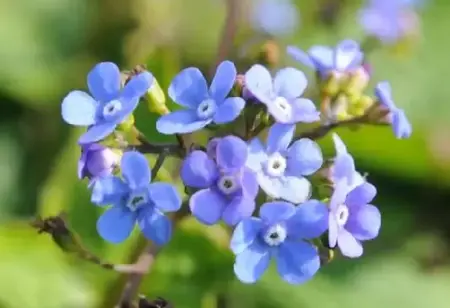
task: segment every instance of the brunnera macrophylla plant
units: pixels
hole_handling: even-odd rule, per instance
[[[363,255],[365,242],[376,238],[381,228],[381,213],[373,203],[377,192],[376,187],[357,171],[354,160],[340,136],[330,131],[337,127],[349,125],[388,125],[397,139],[408,138],[413,130],[405,114],[394,102],[390,85],[385,81],[379,82],[371,94],[367,86],[371,77],[364,54],[357,42],[346,39],[334,47],[313,46],[306,53],[290,45],[286,52],[301,64],[316,72],[316,80],[309,82],[301,70],[294,67],[284,67],[272,73],[261,64],[255,64],[246,71],[239,71],[231,61],[220,62],[210,83],[197,67],[186,68],[174,77],[167,91],[168,97],[181,107],[170,111],[165,103],[165,96],[155,77],[144,69],[122,73],[113,62],[98,63],[87,75],[88,92],[77,90],[70,92],[62,101],[62,117],[68,124],[87,127],[78,142],[81,150],[78,172],[79,178],[88,178],[92,204],[106,208],[96,223],[99,236],[112,243],[121,243],[127,239],[135,227],[150,241],[160,249],[169,244],[175,224],[170,213],[179,212],[192,215],[202,224],[213,225],[223,221],[230,229],[230,249],[235,255],[234,273],[243,283],[254,283],[259,280],[273,260],[282,279],[291,284],[301,284],[311,279],[328,260],[329,251],[338,250],[344,257],[357,258]],[[148,103],[151,111],[160,115],[154,126],[159,133],[176,136],[177,144],[156,144],[149,141],[135,126],[133,113],[140,102]],[[169,183],[157,174],[168,155],[180,160],[179,174],[185,189],[182,195],[173,182]],[[334,157],[324,157],[316,140],[331,133],[335,151]],[[201,132],[210,137],[206,144],[188,143],[193,132]],[[146,155],[157,155],[156,163],[150,167]],[[307,87],[316,88],[317,97],[307,96]]]

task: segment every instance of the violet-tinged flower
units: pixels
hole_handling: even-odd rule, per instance
[[[365,179],[360,173],[356,171],[355,164],[354,160],[351,154],[349,154],[346,146],[340,137],[335,133],[333,133],[332,136],[336,153],[333,164],[330,171],[330,178],[335,185],[341,180],[345,179],[347,184],[351,189],[364,183]]]
[[[252,24],[255,29],[269,34],[275,36],[280,36],[288,34],[292,32],[298,27],[300,17],[298,10],[291,0],[255,0],[254,7],[251,13],[251,20]]]
[[[210,87],[208,88],[206,80],[198,68],[191,67],[183,70],[174,78],[169,88],[169,97],[178,104],[187,108],[180,110],[174,111],[159,118],[156,124],[157,130],[162,134],[190,133],[200,129],[211,123],[220,124],[231,122],[237,118],[245,105],[245,101],[239,97],[227,97],[235,82],[237,73],[234,64],[229,61],[224,61],[218,67]]]
[[[78,162],[78,176],[81,180],[86,177],[92,180],[97,179],[95,178],[106,176],[112,174],[115,167],[119,165],[120,159],[120,155],[116,153],[112,150],[100,144],[96,144],[92,144],[82,145],[82,150],[80,158]]]
[[[349,187],[345,181],[340,181],[336,186],[333,194],[330,200],[329,229],[329,243],[330,247],[338,246],[343,255],[352,258],[360,257],[363,253],[362,241],[371,240],[378,236],[381,225],[381,215],[378,209],[374,205],[368,204],[372,201],[376,194],[376,188],[368,182],[366,182],[349,191]]]
[[[232,225],[236,224],[243,218],[251,216],[255,208],[255,198],[258,192],[258,185],[255,174],[251,170],[245,166],[248,154],[247,144],[242,140],[234,136],[227,136],[218,140],[214,138],[211,142],[215,142],[215,153],[214,158],[203,151],[194,151],[184,160],[181,170],[181,177],[186,186],[200,189],[191,196],[189,204],[192,213],[198,220],[205,224],[211,225],[216,223],[222,218],[227,224]]]
[[[259,213],[260,218],[252,217],[242,220],[236,227],[232,236],[230,246],[236,256],[234,271],[239,280],[245,283],[254,283],[259,279],[268,267],[272,257],[276,260],[278,273],[287,282],[293,284],[301,284],[311,279],[320,267],[320,261],[317,249],[307,241],[318,237],[327,230],[328,220],[327,222],[328,211],[327,206],[315,200],[311,200],[297,207],[290,203],[284,202],[271,202],[263,204]]]
[[[417,32],[419,25],[419,18],[414,10],[414,8],[418,5],[418,1],[404,0],[372,0],[359,12],[359,22],[367,33],[368,34],[376,37],[385,43],[392,44],[409,35]]]
[[[389,116],[393,131],[395,135],[398,139],[402,139],[409,138],[412,133],[412,127],[410,123],[405,114],[404,110],[397,107],[394,102],[392,96],[391,86],[388,82],[384,81],[377,84],[375,91],[375,95],[377,98],[379,103],[390,112],[388,115]]]
[[[79,138],[79,144],[86,144],[93,143],[105,138],[115,130],[116,126],[125,120],[134,111],[138,104],[140,97],[146,93],[153,83],[153,76],[148,72],[144,72],[134,77],[121,90],[121,77],[119,69],[116,64],[109,62],[103,62],[96,65],[89,73],[87,77],[87,85],[92,96],[85,92],[77,90],[70,92],[64,99],[62,103],[62,117],[68,124],[79,126],[88,126],[88,130]]]
[[[158,245],[163,245],[169,241],[172,233],[172,225],[170,219],[163,214],[163,212],[173,212],[179,210],[181,206],[181,199],[173,185],[161,182],[150,183],[151,177],[151,171],[144,155],[137,152],[125,152],[121,160],[121,169],[123,178],[112,176],[101,177],[94,182],[93,187],[91,201],[98,206],[112,205],[109,209],[104,212],[97,222],[97,229],[101,237],[112,243],[120,243],[128,237],[137,223],[144,236]]]
[[[279,198],[294,203],[301,203],[306,201],[310,197],[311,191],[311,184],[304,176],[310,175],[317,171],[321,166],[323,162],[322,154],[319,145],[312,140],[305,138],[296,141],[290,146],[295,130],[295,125],[274,124],[269,131],[265,148],[258,138],[251,140],[249,147],[249,155],[247,161],[247,166],[256,172],[259,185],[265,191],[267,195],[273,198]]]
[[[259,101],[266,105],[268,111],[278,123],[289,124],[293,124],[299,122],[310,123],[320,120],[320,114],[311,100],[304,98],[300,98],[307,86],[307,80],[304,73],[294,68],[285,68],[278,71],[273,80],[269,71],[261,65],[258,64],[251,67],[249,71],[245,74],[245,86]]]
[[[334,72],[338,74],[347,73],[361,66],[363,62],[364,55],[358,43],[355,41],[347,39],[339,42],[335,48],[332,48],[327,46],[317,45],[310,48],[307,53],[294,46],[287,46],[287,52],[290,56],[304,65],[313,69],[319,73],[322,78],[326,78],[330,72]]]

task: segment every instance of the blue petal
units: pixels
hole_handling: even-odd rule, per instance
[[[190,67],[183,70],[176,76],[175,76],[170,85],[168,91],[169,97],[178,104],[189,108],[194,109],[205,99],[208,98],[208,88],[207,83],[203,75],[199,69],[194,67]]]
[[[291,145],[288,150],[287,161],[287,171],[289,175],[310,175],[317,171],[321,167],[323,163],[323,158],[321,150],[318,144],[312,140],[305,138],[301,138],[303,139],[298,140]]]
[[[309,55],[302,50],[294,46],[288,46],[287,49],[287,53],[293,58],[297,61],[308,67],[313,69],[315,68],[315,64],[314,63],[311,59]]]
[[[228,203],[226,199],[221,195],[215,191],[210,189],[205,189],[197,192],[192,195],[189,201],[190,210],[195,217],[201,222],[205,224],[210,225],[217,223],[220,219],[224,210]]]
[[[137,97],[133,97],[127,98],[123,97],[120,101],[122,105],[122,109],[116,114],[111,119],[110,121],[112,121],[115,123],[119,124],[126,120],[133,112],[137,107],[139,103],[139,98]]]
[[[65,97],[62,103],[61,109],[61,113],[63,118],[66,123],[73,125],[82,126],[86,126],[93,125],[96,121],[96,115],[98,103],[90,96],[86,93],[81,91],[72,91]]]
[[[160,133],[168,135],[179,133],[181,134],[194,132],[204,127],[213,121],[212,119],[200,120],[197,115],[195,111],[189,110],[179,110],[170,113],[159,118],[156,124],[156,128]]]
[[[335,133],[334,134],[333,132],[332,137],[334,144],[335,150],[337,155],[347,153],[347,148],[341,138]]]
[[[356,174],[354,161],[351,155],[346,153],[336,156],[336,157],[334,161],[334,164],[332,168],[332,178],[334,182],[337,182],[342,179],[347,179],[348,183],[351,184],[354,180],[355,174]]]
[[[238,137],[234,136],[228,136],[219,140],[216,150],[216,160],[219,167],[227,171],[236,171],[240,169],[245,165],[247,158],[248,154],[248,150],[247,145],[243,140]]]
[[[219,172],[215,163],[205,152],[201,151],[192,151],[186,158],[182,163],[180,175],[185,185],[195,188],[206,188],[211,186],[216,181],[219,176]]]
[[[335,217],[336,214],[334,212],[330,212],[328,219],[328,245],[332,248],[336,247],[337,243],[337,239],[341,228],[338,224],[338,223]]]
[[[267,140],[267,153],[284,152],[288,147],[290,142],[291,142],[294,135],[296,126],[289,124],[284,124],[274,123],[269,130]]]
[[[257,171],[261,170],[263,162],[267,160],[268,158],[267,154],[266,154],[264,146],[260,140],[261,139],[255,138],[249,142],[248,149],[248,156],[246,164],[249,168],[256,172]]]
[[[270,104],[274,92],[273,89],[272,78],[269,71],[262,65],[256,64],[251,67],[245,74],[245,87],[261,102],[266,104]]]
[[[296,204],[304,202],[310,197],[311,193],[311,184],[306,178],[300,177],[287,176],[283,177],[273,177],[267,176],[262,173],[258,173],[258,182],[261,188],[265,191],[267,195],[273,198],[282,199]]]
[[[280,246],[277,256],[277,269],[281,277],[290,284],[299,284],[304,283],[312,278],[316,274],[320,267],[320,259],[316,248],[310,244],[305,242],[294,242],[288,241]]]
[[[360,241],[357,240],[351,233],[344,229],[340,230],[338,235],[337,242],[339,248],[342,254],[343,255],[350,258],[356,258],[360,257],[363,253],[363,247]]]
[[[240,222],[243,219],[251,217],[255,209],[256,204],[254,199],[246,196],[240,196],[234,198],[228,203],[223,212],[222,217],[223,221],[228,225],[233,226]]]
[[[369,204],[365,204],[351,209],[350,212],[349,218],[344,228],[351,233],[356,239],[361,241],[374,239],[378,236],[381,226],[381,214],[377,207]]]
[[[254,217],[250,217],[245,219],[238,223],[233,232],[230,243],[230,248],[234,254],[239,254],[249,247],[254,241],[258,235],[263,226],[262,221],[258,218]]]
[[[334,53],[333,49],[330,48],[325,46],[316,45],[316,46],[311,47],[308,52],[312,60],[316,65],[316,70],[322,73],[322,74],[326,73],[326,71],[331,69],[333,68],[334,58]]]
[[[340,179],[334,186],[334,191],[330,199],[329,203],[331,211],[335,211],[339,205],[344,204],[345,204],[346,198],[349,191],[349,187],[347,179]]]
[[[222,61],[217,68],[215,75],[213,79],[209,90],[210,96],[219,103],[224,100],[231,90],[235,82],[237,73],[235,65],[230,61]]]
[[[158,209],[163,212],[173,212],[178,211],[181,207],[182,202],[179,194],[174,186],[170,184],[166,183],[159,182],[155,182],[148,185],[148,190],[150,198]]]
[[[296,209],[294,205],[288,202],[276,201],[278,202],[268,202],[263,204],[260,209],[259,214],[261,218],[267,225],[271,225],[288,219],[296,213]]]
[[[270,252],[267,247],[263,245],[258,241],[254,241],[249,247],[237,255],[234,266],[234,271],[237,277],[241,282],[246,283],[255,283],[262,275],[267,269],[270,263]]]
[[[139,98],[146,94],[148,90],[152,87],[154,80],[153,75],[149,72],[142,72],[131,79],[125,86],[121,93],[121,97],[125,98],[128,100]]]
[[[256,173],[247,167],[244,167],[241,171],[241,184],[243,191],[243,192],[246,196],[254,199],[257,195],[259,190],[259,185],[257,179]]]
[[[412,127],[405,114],[404,111],[399,109],[392,113],[392,126],[395,136],[399,139],[405,139],[410,137],[412,133]]]
[[[316,200],[309,200],[304,203],[297,206],[295,215],[290,218],[287,222],[288,230],[288,234],[291,238],[298,239],[313,239],[318,237],[322,235],[328,228],[328,218],[329,212],[327,206],[323,203]]]
[[[221,124],[228,123],[234,121],[238,117],[245,106],[245,100],[239,97],[232,97],[225,99],[225,101],[219,105],[214,115],[213,121],[217,124]]]
[[[102,205],[119,204],[124,197],[128,194],[129,190],[128,186],[118,177],[112,176],[105,176],[107,177],[102,177],[96,180],[93,185],[92,190],[91,202],[98,205]]]
[[[148,162],[144,155],[138,152],[134,151],[130,151],[123,154],[121,161],[121,171],[124,178],[132,190],[146,187],[150,183],[151,177],[151,171],[149,167]]]
[[[353,40],[342,40],[337,46],[335,52],[335,65],[336,69],[342,71],[354,68],[361,65],[363,58],[363,54],[358,43]]]
[[[117,206],[109,209],[103,213],[97,221],[97,230],[100,236],[107,241],[116,244],[120,243],[127,239],[133,230],[136,219],[136,214],[123,207]]]
[[[101,140],[113,133],[117,125],[116,123],[106,122],[102,122],[104,123],[99,123],[92,126],[88,128],[88,130],[81,136],[80,137],[78,141],[79,144],[87,144],[96,142]]]
[[[374,198],[376,195],[377,191],[375,187],[371,184],[367,182],[363,183],[363,184],[358,186],[348,193],[345,203],[347,205],[350,207],[367,204],[371,202]]]
[[[87,79],[88,87],[90,92],[94,97],[95,99],[104,103],[117,98],[120,90],[121,82],[121,78],[119,69],[115,63],[109,62],[103,62],[96,65],[89,73]]]
[[[289,67],[279,70],[274,79],[274,91],[277,95],[285,98],[291,100],[296,98],[302,95],[307,86],[307,80],[305,74],[301,71],[294,68]]]
[[[378,99],[380,103],[381,104],[390,110],[392,110],[396,109],[396,106],[392,98],[391,89],[390,83],[386,81],[382,81],[377,84],[375,88],[375,95]]]
[[[317,109],[314,103],[309,99],[302,98],[298,98],[290,102],[292,109],[292,122],[295,123],[299,122],[306,123],[311,123],[316,122],[320,120],[320,113]]]
[[[172,235],[172,223],[170,219],[163,214],[157,210],[151,207],[147,207],[139,211],[137,219],[138,225],[142,232],[146,238],[152,241],[157,245],[163,245],[167,243],[170,239]]]

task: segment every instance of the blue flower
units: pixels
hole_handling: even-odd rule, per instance
[[[175,111],[160,117],[156,124],[157,130],[162,134],[190,133],[198,130],[211,123],[222,124],[231,122],[237,118],[245,105],[245,101],[239,97],[232,97],[226,98],[233,86],[236,79],[237,72],[233,63],[229,61],[224,61],[218,67],[210,87],[208,91],[207,82],[199,69],[193,67],[185,69],[176,76],[169,87],[169,95],[172,100],[187,109]]]
[[[112,205],[109,209],[104,212],[97,222],[97,229],[101,237],[112,243],[119,243],[128,238],[134,227],[136,222],[146,238],[158,245],[163,245],[169,241],[172,233],[172,227],[170,219],[165,216],[162,212],[173,212],[179,210],[181,206],[181,199],[174,186],[169,184],[160,182],[150,183],[151,173],[145,156],[137,152],[125,152],[121,160],[121,168],[123,179],[115,176],[108,176],[100,178],[94,182],[91,200],[94,204],[101,206]]]
[[[312,101],[305,98],[300,98],[307,86],[307,80],[304,73],[294,68],[285,68],[280,70],[276,75],[273,80],[268,69],[258,64],[251,67],[249,71],[245,74],[245,87],[261,102],[266,105],[268,111],[278,123],[287,124],[293,124],[299,122],[310,123],[320,120],[320,115]]]
[[[416,32],[418,27],[419,19],[414,9],[419,3],[419,1],[403,0],[372,0],[359,12],[359,22],[367,33],[372,36],[376,37],[385,43],[390,44],[394,43],[407,36]]]
[[[299,21],[299,14],[295,5],[289,0],[257,0],[252,11],[251,20],[252,24],[255,29],[269,34],[275,36],[280,36],[288,34],[292,32],[297,28]]]
[[[317,71],[324,80],[332,71],[338,74],[347,73],[361,66],[364,58],[364,55],[358,43],[352,40],[347,40],[340,41],[337,46],[333,48],[327,46],[317,45],[310,48],[307,53],[293,46],[287,46],[287,53],[297,61]]]
[[[352,258],[360,257],[363,253],[362,241],[371,240],[378,236],[381,225],[381,215],[378,209],[370,203],[376,195],[376,188],[371,184],[366,182],[350,190],[345,181],[340,181],[336,186],[333,194],[330,200],[329,229],[329,243],[330,247],[338,246],[343,255]]]
[[[189,203],[192,214],[200,221],[205,224],[211,225],[216,223],[222,218],[228,225],[235,225],[243,218],[251,216],[255,208],[255,198],[259,189],[255,174],[250,169],[245,166],[248,154],[247,144],[242,140],[234,136],[228,136],[220,139],[216,138],[210,141],[209,148],[209,154],[202,151],[194,151],[184,160],[181,170],[181,177],[186,186],[200,189],[191,196]]]
[[[336,153],[333,164],[330,171],[330,177],[331,181],[335,184],[344,179],[346,180],[347,185],[351,188],[353,188],[364,183],[365,179],[360,173],[356,171],[355,164],[354,160],[351,154],[349,154],[346,146],[339,136],[335,133],[333,133],[332,136]]]
[[[114,63],[108,62],[103,62],[96,65],[89,73],[87,77],[87,85],[92,96],[85,92],[77,90],[70,92],[64,99],[62,103],[62,117],[68,124],[79,126],[88,126],[88,130],[80,137],[79,142],[81,144],[93,143],[103,139],[109,135],[115,130],[116,126],[125,120],[134,110],[137,107],[140,97],[144,95],[153,83],[153,76],[148,72],[141,73],[130,80],[122,90],[121,87],[121,78],[119,69]]]
[[[318,237],[327,230],[328,221],[328,209],[325,205],[315,200],[311,200],[297,207],[290,203],[284,202],[272,202],[263,204],[260,210],[260,218],[253,217],[242,220],[236,227],[232,236],[230,246],[236,256],[234,271],[239,280],[245,283],[254,283],[259,279],[268,267],[272,257],[276,260],[278,273],[287,282],[293,284],[301,284],[311,279],[320,267],[320,261],[316,247],[304,240],[310,240]]]
[[[119,165],[120,160],[120,156],[110,149],[100,144],[87,144],[82,146],[82,150],[80,158],[78,162],[78,176],[81,180],[86,177],[92,180],[105,176],[112,174],[115,167]]]
[[[403,109],[398,108],[395,104],[392,98],[391,86],[388,82],[384,81],[377,84],[375,91],[375,95],[381,105],[389,111],[390,122],[391,122],[394,134],[398,139],[402,139],[409,138],[412,133],[412,127],[405,114]]]
[[[270,129],[268,134],[267,143],[265,147],[258,138],[251,140],[249,147],[249,155],[247,161],[247,166],[256,172],[259,185],[265,191],[267,195],[273,198],[280,198],[293,203],[300,203],[304,202],[309,198],[311,191],[311,184],[304,176],[310,175],[317,171],[321,166],[323,162],[322,154],[319,146],[312,140],[305,138],[299,140],[290,145],[295,131],[295,125],[274,124]]]

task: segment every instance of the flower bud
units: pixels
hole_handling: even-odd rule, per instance
[[[81,179],[86,177],[90,179],[94,179],[99,177],[108,175],[112,174],[114,170],[118,165],[120,161],[120,155],[116,153],[112,150],[99,144],[90,144],[82,147],[82,151],[81,156],[78,163],[78,177]]]
[[[360,96],[367,87],[369,83],[370,79],[370,76],[368,71],[362,66],[351,72],[345,85],[343,90],[344,90],[347,95],[354,97]]]
[[[166,104],[166,98],[164,93],[161,87],[156,79],[154,79],[152,85],[148,91],[145,97],[147,102],[148,109],[152,112],[162,115],[168,114],[170,112]]]
[[[358,117],[363,116],[370,107],[374,104],[374,100],[369,96],[363,95],[365,96],[361,96],[358,100],[352,101],[348,109],[348,113],[353,116]]]
[[[332,97],[338,94],[340,90],[341,86],[341,76],[336,72],[332,71],[328,76],[322,83],[320,87],[321,89],[322,94],[326,96]]]

